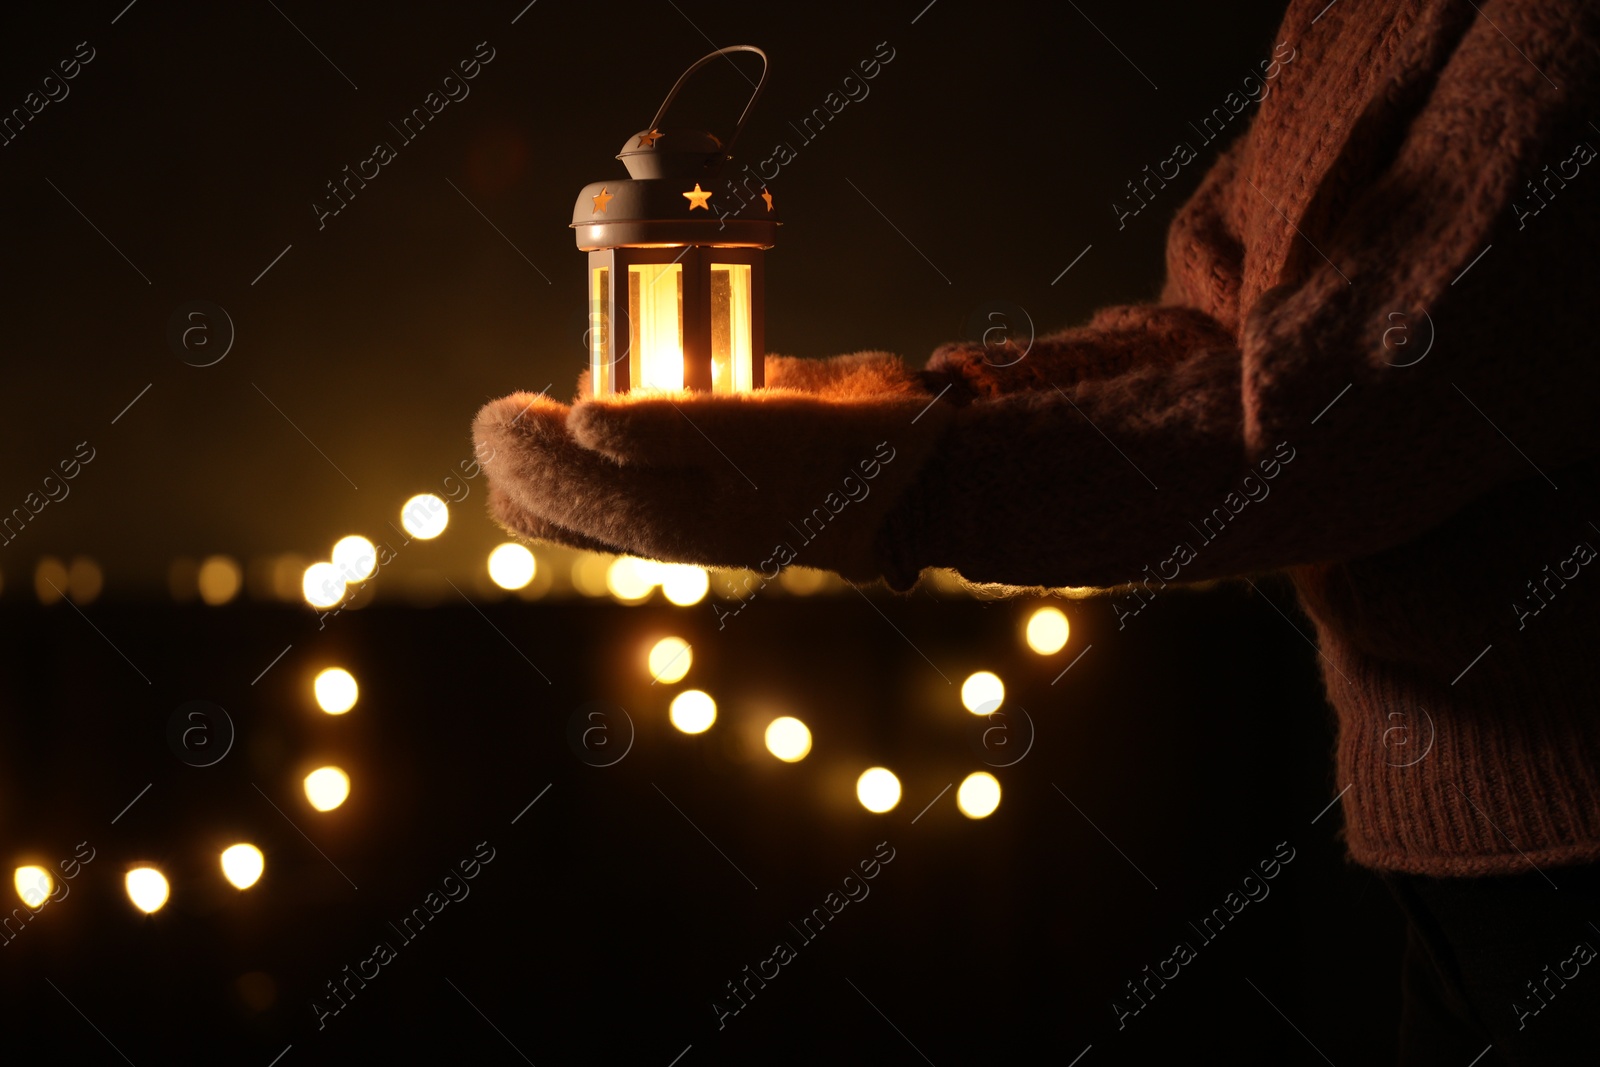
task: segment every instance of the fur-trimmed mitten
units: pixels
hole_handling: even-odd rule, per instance
[[[540,395],[517,393],[489,403],[479,412],[473,428],[479,457],[489,477],[491,514],[501,525],[523,537],[674,562],[747,567],[773,576],[787,563],[832,570],[855,582],[870,581],[893,569],[878,544],[886,519],[916,478],[950,425],[955,410],[892,354],[869,352],[820,361],[768,356],[765,389],[741,394],[639,392],[598,399],[582,397],[569,406]],[[916,574],[892,574],[891,585],[908,588]]]

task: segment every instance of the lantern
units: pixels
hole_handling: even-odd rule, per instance
[[[730,153],[766,83],[767,55],[754,46],[731,46],[702,57],[678,79],[648,127],[629,138],[619,155],[631,177],[588,184],[577,198],[572,223],[578,249],[588,252],[589,341],[592,389],[596,397],[637,390],[693,390],[720,393],[744,392],[764,385],[763,250],[772,247],[778,224],[770,191],[748,167],[740,178],[726,177]],[[762,58],[763,72],[727,143],[704,131],[662,127],[663,118],[687,80],[704,65],[735,52],[751,52]]]

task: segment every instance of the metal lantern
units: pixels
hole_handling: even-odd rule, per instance
[[[619,155],[631,177],[586,185],[576,200],[572,223],[578,248],[589,253],[589,329],[592,390],[597,397],[637,390],[693,390],[720,393],[744,392],[764,385],[763,250],[773,246],[778,224],[771,193],[748,167],[742,177],[724,177],[731,151],[768,77],[766,54],[754,46],[732,46],[703,57],[678,79],[648,127],[629,138]],[[726,144],[708,132],[662,127],[663,118],[686,81],[704,65],[734,52],[751,52],[761,57],[764,71]]]

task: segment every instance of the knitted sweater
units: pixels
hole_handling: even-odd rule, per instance
[[[1352,858],[1370,867],[1441,876],[1525,873],[1536,867],[1600,860],[1600,546],[1600,499],[1596,279],[1600,254],[1599,9],[1555,0],[1293,0],[1278,37],[1281,66],[1246,133],[1219,157],[1169,230],[1166,284],[1158,304],[1105,309],[1086,326],[1037,341],[1026,354],[950,345],[935,354],[926,377],[961,406],[952,433],[886,526],[878,544],[892,583],[903,584],[923,566],[953,567],[971,579],[1023,585],[1125,587],[1100,605],[1124,629],[1171,583],[1286,569],[1316,630],[1325,685],[1339,718],[1338,777]]]

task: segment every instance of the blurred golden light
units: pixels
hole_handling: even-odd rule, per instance
[[[958,789],[957,804],[960,811],[969,818],[975,819],[985,818],[996,810],[1000,801],[1001,789],[998,780],[987,772],[975,772],[964,779]]]
[[[632,562],[634,569],[641,580],[652,587],[661,584],[665,574],[673,565],[650,559],[639,557],[628,557]]]
[[[85,605],[96,599],[103,587],[104,582],[102,570],[95,561],[87,557],[75,557],[68,568],[66,590],[75,603]]]
[[[783,716],[772,720],[765,732],[765,744],[769,751],[777,758],[785,762],[797,762],[805,757],[811,749],[812,743],[811,733],[803,722],[794,717]]]
[[[691,667],[692,655],[690,644],[681,638],[673,636],[660,639],[652,648],[648,655],[648,668],[656,682],[674,683],[682,679]]]
[[[349,776],[341,769],[335,766],[324,766],[313,771],[304,778],[304,787],[308,800],[316,810],[326,812],[338,807],[347,799],[350,788]]]
[[[34,576],[35,592],[42,605],[51,605],[66,595],[68,583],[68,571],[61,561],[53,557],[44,557],[38,562]]]
[[[669,718],[673,726],[687,734],[699,734],[709,729],[716,719],[716,706],[712,697],[700,690],[686,690],[675,697],[670,705]]]
[[[491,580],[499,587],[508,590],[517,590],[526,587],[534,578],[538,565],[532,552],[521,544],[508,542],[499,545],[489,553],[487,566]]]
[[[971,674],[964,682],[961,691],[961,699],[965,708],[976,715],[986,715],[998,709],[1003,701],[1005,690],[1002,682],[993,672],[982,671]]]
[[[588,597],[601,597],[607,595],[607,573],[610,565],[606,556],[590,552],[582,552],[572,564],[570,576],[573,587],[582,595]]]
[[[829,583],[829,572],[813,568],[792,566],[783,568],[780,572],[778,580],[781,587],[792,594],[806,596],[823,590]]]
[[[360,582],[371,576],[376,570],[378,565],[376,547],[369,539],[359,535],[347,535],[334,544],[331,554],[331,563],[348,583]]]
[[[236,596],[242,586],[242,571],[237,562],[230,557],[223,555],[214,555],[207,558],[201,563],[197,576],[197,585],[200,597],[206,605],[217,606],[227,603]]]
[[[232,885],[241,890],[248,889],[258,881],[264,872],[264,855],[254,844],[241,843],[230,846],[221,853],[220,860],[225,877]]]
[[[442,534],[448,523],[448,507],[442,499],[433,494],[419,494],[407,500],[401,511],[402,526],[409,535],[424,540],[432,539]]]
[[[167,880],[158,869],[150,867],[141,867],[128,871],[125,880],[125,886],[128,897],[137,908],[148,914],[158,911],[168,901],[169,889]]]
[[[651,577],[649,563],[627,556],[619,556],[610,563],[606,573],[606,584],[610,593],[618,600],[627,603],[637,603],[649,597],[655,584]]]
[[[901,795],[901,786],[897,777],[888,769],[881,767],[873,767],[864,772],[858,779],[856,788],[858,800],[868,810],[875,813],[884,813],[893,809],[899,802]]]
[[[33,865],[17,867],[14,874],[14,885],[20,898],[27,907],[34,909],[41,908],[53,890],[54,880],[47,869]]]
[[[561,565],[559,550],[536,554],[529,550],[534,559],[534,567],[529,582],[516,590],[516,595],[523,600],[533,600],[541,598],[555,590],[557,576],[568,569]]]
[[[306,568],[302,582],[302,592],[305,599],[311,606],[319,608],[331,607],[339,603],[345,595],[348,585],[330,562],[316,562]]]
[[[705,568],[688,564],[663,564],[658,573],[664,596],[673,604],[679,606],[691,606],[702,601],[709,591],[710,583],[709,575]]]
[[[357,683],[353,676],[346,669],[334,667],[322,670],[314,679],[314,692],[317,703],[328,714],[338,715],[349,711],[357,701],[359,691]]]
[[[714,586],[714,594],[722,600],[741,600],[765,584],[766,579],[755,570],[744,568],[717,568],[717,581]]]
[[[1026,625],[1026,640],[1029,647],[1039,655],[1051,655],[1061,650],[1067,644],[1070,629],[1067,617],[1059,609],[1052,607],[1041,607],[1030,616]]]

